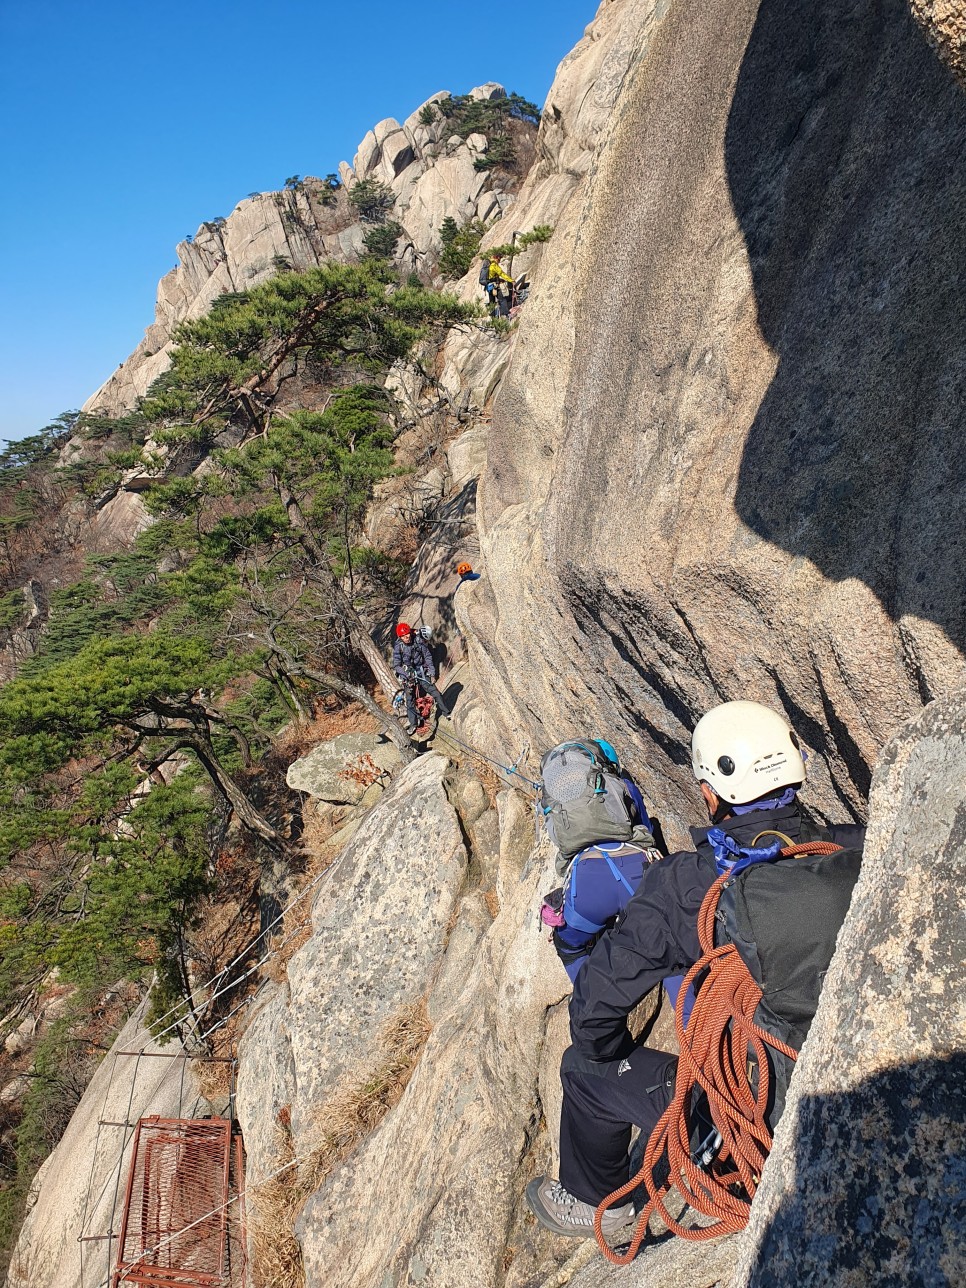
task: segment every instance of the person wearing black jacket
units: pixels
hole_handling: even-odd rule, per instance
[[[413,734],[421,721],[416,706],[416,688],[417,682],[433,700],[442,716],[449,717],[451,713],[434,683],[435,669],[431,653],[424,640],[413,633],[409,623],[401,622],[396,627],[397,639],[393,649],[392,668],[405,693],[408,719],[407,733]]]
[[[696,920],[703,900],[719,874],[717,864],[735,858],[730,846],[750,846],[763,832],[778,833],[792,843],[823,838],[845,846],[861,846],[865,829],[856,825],[820,829],[804,819],[796,798],[805,777],[804,760],[794,733],[780,716],[754,702],[731,702],[714,709],[698,722],[692,740],[692,764],[717,838],[709,839],[709,827],[691,829],[694,847],[650,866],[616,926],[599,940],[575,982],[570,1008],[572,1042],[561,1063],[560,1180],[541,1176],[527,1186],[527,1200],[538,1221],[558,1234],[592,1237],[596,1205],[629,1180],[628,1150],[633,1124],[649,1137],[673,1095],[678,1056],[634,1044],[626,1019],[644,996],[668,975],[684,974],[701,956]],[[634,1215],[630,1203],[604,1213],[603,1234],[610,1236]]]

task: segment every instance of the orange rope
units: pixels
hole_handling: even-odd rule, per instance
[[[708,972],[697,993],[686,1031],[680,1006],[675,1017],[680,1053],[673,1098],[648,1140],[640,1173],[602,1201],[595,1212],[594,1233],[603,1255],[615,1265],[628,1265],[635,1257],[647,1233],[650,1217],[656,1213],[671,1232],[689,1241],[700,1241],[743,1230],[773,1138],[766,1119],[770,1080],[766,1044],[795,1061],[798,1051],[758,1027],[752,1019],[763,994],[733,943],[714,947],[714,926],[719,897],[729,873],[716,880],[701,905],[697,926],[703,956],[688,971],[678,995],[683,999],[698,974]],[[609,1247],[603,1237],[602,1220],[606,1210],[623,1199],[642,1183],[650,1196],[638,1219],[630,1246],[622,1256]],[[714,1124],[723,1141],[709,1170],[693,1160],[691,1148],[693,1093],[698,1086],[706,1094]],[[691,1209],[713,1219],[706,1227],[685,1227],[668,1212],[665,1200],[673,1185],[679,1189]],[[782,849],[780,857],[834,853],[842,847],[829,842],[811,842]],[[654,1172],[665,1152],[671,1169],[667,1180],[658,1186]],[[760,1073],[757,1095],[749,1084],[748,1067],[753,1058]]]

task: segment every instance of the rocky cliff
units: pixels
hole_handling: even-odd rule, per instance
[[[113,416],[127,411],[168,366],[173,331],[179,323],[203,316],[222,292],[241,292],[278,272],[280,264],[302,270],[328,259],[351,260],[363,252],[365,227],[346,199],[345,191],[364,180],[383,182],[393,193],[392,217],[405,229],[397,250],[403,266],[418,269],[427,256],[440,250],[439,232],[444,219],[494,221],[513,200],[507,177],[498,171],[474,169],[474,161],[487,149],[486,135],[453,135],[441,113],[431,124],[421,122],[421,112],[450,93],[442,90],[417,108],[402,124],[391,118],[381,122],[363,138],[351,166],[344,162],[338,167],[345,190],[335,195],[325,183],[309,177],[282,191],[252,194],[237,205],[227,218],[202,223],[194,237],[177,245],[178,265],[159,282],[154,321],[133,353],[87,401],[83,410],[100,409]],[[489,84],[471,90],[473,99],[505,96],[502,86]]]
[[[956,163],[966,140],[965,96],[902,3],[786,6],[767,1],[711,6],[680,1],[651,9],[651,39],[627,80],[586,186],[562,217],[540,276],[539,299],[522,320],[512,365],[497,398],[481,495],[480,541],[488,576],[464,603],[463,624],[496,742],[551,741],[574,728],[574,712],[642,748],[635,767],[675,815],[687,811],[684,747],[695,716],[714,700],[745,695],[784,707],[815,752],[811,778],[826,813],[861,815],[874,759],[889,735],[927,700],[962,682],[966,605],[959,569],[964,553],[964,306],[962,249],[966,172]]]
[[[949,15],[930,5],[928,37],[901,0],[781,5],[775,0],[607,0],[549,93],[534,164],[513,205],[512,225],[555,224],[553,242],[532,260],[534,291],[510,339],[452,337],[438,366],[451,407],[482,406],[497,389],[492,425],[475,424],[448,453],[464,523],[479,474],[479,581],[454,589],[439,541],[420,552],[407,605],[459,626],[468,655],[452,738],[394,775],[391,789],[357,820],[312,908],[311,933],[254,1004],[240,1048],[239,1095],[255,1231],[290,1213],[309,1285],[573,1288],[962,1281],[964,1271],[962,1053],[966,1032],[957,979],[966,935],[962,914],[964,723],[966,601],[960,571],[966,538],[964,243],[966,106]],[[872,784],[868,859],[746,1235],[707,1246],[657,1241],[626,1271],[541,1232],[520,1208],[525,1180],[556,1165],[557,1067],[566,1036],[566,979],[533,922],[539,893],[551,883],[552,858],[522,792],[464,750],[467,741],[502,761],[579,731],[606,732],[627,754],[674,843],[697,814],[686,754],[693,721],[711,703],[748,696],[785,710],[809,747],[809,800],[828,816],[864,818]],[[445,175],[465,164],[458,147],[421,136],[418,115],[367,135],[351,171],[392,183],[416,253],[445,208]],[[185,247],[170,317],[187,316],[237,280],[218,259],[235,233],[250,245],[230,262],[327,253],[348,230],[310,234],[300,248],[280,217],[260,244],[253,197],[220,230]],[[131,368],[95,396],[124,404],[163,359],[163,327]],[[261,1184],[286,1159],[299,1161],[287,1196]],[[424,388],[398,375],[415,413],[426,410]],[[485,185],[471,198],[476,211],[503,198]],[[387,492],[369,517],[374,532],[394,503]]]

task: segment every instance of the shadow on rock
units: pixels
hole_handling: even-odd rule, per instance
[[[735,501],[742,520],[765,539],[814,562],[830,579],[860,578],[895,621],[910,613],[938,624],[957,648],[966,645],[966,585],[960,572],[966,555],[966,154],[966,96],[938,60],[901,0],[866,0],[849,6],[818,0],[791,7],[780,0],[763,0],[743,61],[728,122],[726,160],[732,197],[750,257],[761,330],[780,362],[748,436]]]
[[[796,1122],[793,1189],[758,1236],[749,1288],[773,1288],[793,1282],[802,1286],[837,1283],[944,1286],[966,1281],[966,1053],[957,1052],[944,1059],[928,1059],[888,1068],[843,1094],[803,1097]]]

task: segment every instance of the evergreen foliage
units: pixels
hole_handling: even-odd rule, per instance
[[[319,688],[348,692],[372,642],[351,597],[356,578],[388,586],[399,571],[370,551],[356,556],[355,533],[375,482],[394,472],[391,403],[380,383],[386,370],[432,328],[473,315],[453,297],[398,284],[383,266],[371,263],[282,274],[248,292],[222,296],[207,316],[180,328],[170,368],[131,417],[84,417],[70,427],[97,443],[121,443],[116,459],[132,462],[137,438],[164,436],[172,452],[232,428],[237,446],[213,450],[208,473],[170,476],[146,495],[158,521],[127,552],[90,557],[81,577],[54,592],[38,652],[0,692],[0,869],[14,862],[0,888],[0,993],[16,1000],[56,967],[64,981],[95,990],[123,977],[145,984],[155,975],[158,1006],[185,992],[184,942],[197,906],[212,882],[211,819],[233,815],[259,840],[277,848],[283,840],[246,788],[245,769],[292,710],[301,711]],[[55,474],[53,453],[65,430],[50,431],[0,457],[0,499],[8,488],[7,518],[16,519],[16,500],[43,495]],[[303,368],[330,386],[323,410],[276,413],[277,396]],[[23,617],[24,597],[13,589],[0,600],[0,625],[13,628]]]
[[[474,158],[474,170],[483,171],[499,168],[507,169],[511,168],[515,161],[517,156],[513,141],[508,134],[499,133],[490,136],[485,152]]]
[[[501,97],[490,99],[481,99],[463,95],[438,100],[432,106],[442,114],[449,124],[453,133],[465,138],[472,133],[504,132],[509,122],[514,120],[538,126],[540,119],[540,111],[536,105],[514,92]]]
[[[395,203],[395,195],[387,184],[379,180],[369,178],[359,181],[349,190],[349,202],[362,221],[368,223],[380,223],[384,222]]]
[[[498,168],[511,169],[517,160],[513,136],[513,124],[539,125],[540,111],[535,105],[516,93],[511,93],[502,97],[491,99],[479,99],[464,95],[439,100],[432,105],[446,120],[451,132],[464,139],[476,132],[487,137],[487,151],[474,160],[474,168],[480,171]]]
[[[224,296],[205,318],[178,327],[170,369],[154,383],[140,409],[162,436],[168,431],[209,444],[233,418],[240,418],[260,432],[280,381],[301,358],[311,358],[317,366],[380,370],[406,355],[432,324],[449,325],[472,313],[452,296],[440,296],[420,288],[396,287],[386,269],[370,261],[356,266],[327,263],[302,273],[283,273],[242,295]]]
[[[549,225],[537,225],[531,230],[522,234],[511,242],[492,247],[486,252],[486,256],[510,257],[523,251],[532,245],[547,242],[552,236],[554,229]]]
[[[284,272],[249,291],[221,296],[207,316],[179,328],[170,368],[129,416],[65,414],[39,435],[0,453],[0,533],[8,567],[0,592],[0,627],[13,631],[25,620],[23,580],[37,533],[53,544],[51,517],[80,489],[105,497],[118,488],[121,471],[139,465],[160,479],[145,496],[156,520],[129,551],[91,556],[54,591],[37,652],[0,691],[0,991],[8,1011],[57,979],[74,991],[63,1023],[44,1036],[21,1122],[7,1132],[16,1154],[0,1182],[0,1229],[7,1237],[17,1226],[31,1177],[68,1120],[52,1110],[77,1067],[73,1034],[94,1003],[123,978],[152,991],[150,1023],[173,1005],[181,1017],[189,1006],[187,964],[202,905],[218,886],[220,841],[232,817],[245,828],[254,882],[264,848],[285,859],[287,845],[254,770],[282,721],[308,710],[319,691],[351,696],[387,719],[359,683],[378,652],[358,609],[363,596],[378,606],[398,595],[408,568],[380,552],[357,546],[360,522],[374,485],[394,472],[392,402],[382,385],[389,367],[431,332],[476,315],[457,300],[396,279],[385,262],[374,258],[353,267],[327,263],[305,273]],[[57,453],[70,433],[87,445],[79,464],[59,469]],[[296,409],[302,378],[320,410]],[[396,225],[371,217],[371,229],[391,238]],[[146,453],[148,439],[165,445],[164,459]],[[204,449],[210,469],[192,472]]]
[[[477,256],[482,238],[486,231],[486,224],[478,219],[469,220],[460,227],[451,216],[446,216],[440,229],[442,248],[439,264],[440,272],[449,279],[458,279],[464,276],[469,270]]]
[[[368,228],[364,235],[363,240],[367,254],[375,258],[387,260],[391,259],[394,255],[399,238],[403,235],[404,229],[398,222],[388,221]]]

